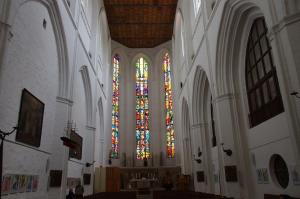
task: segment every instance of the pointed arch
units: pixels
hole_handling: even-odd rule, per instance
[[[245,51],[241,45],[245,43],[241,41],[248,37],[252,23],[257,18],[263,16],[261,9],[255,4],[249,1],[227,1],[225,5],[221,20],[217,42],[216,63],[216,70],[215,74],[216,78],[216,91],[218,96],[234,92],[234,82],[238,79],[236,79],[238,71],[238,63],[235,63],[241,61],[236,57],[245,57]],[[245,67],[239,70],[244,71]],[[224,49],[230,49],[225,51]]]
[[[184,97],[182,100],[182,119],[181,117],[182,123],[182,135],[183,141],[182,139],[183,145],[182,143],[183,151],[183,173],[186,174],[192,174],[192,155],[191,136],[191,126],[189,113],[189,109],[187,101]]]
[[[100,146],[99,157],[99,161],[100,165],[103,165],[104,161],[104,153],[105,155],[104,146],[104,116],[103,105],[102,98],[99,98],[98,103],[99,119],[100,119],[99,124],[100,130],[99,128],[100,132]]]
[[[21,8],[23,6],[29,2],[36,2],[41,4],[46,7],[47,10],[50,17],[53,28],[57,50],[58,63],[59,69],[59,79],[58,98],[63,99],[68,99],[70,90],[69,85],[69,59],[68,55],[67,44],[64,28],[62,21],[61,16],[57,2],[58,1],[46,0],[27,0],[23,2],[19,5],[19,6],[15,13],[10,14],[14,17],[9,18],[8,24],[14,24],[15,18],[18,12]]]
[[[84,89],[85,94],[86,108],[86,125],[88,126],[92,126],[93,122],[93,116],[92,118],[93,112],[93,105],[91,85],[89,74],[87,66],[83,66],[80,68],[80,72],[82,77]]]

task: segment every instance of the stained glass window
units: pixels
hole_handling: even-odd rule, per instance
[[[167,150],[167,157],[172,159],[175,155],[175,144],[174,129],[173,110],[173,102],[172,93],[171,78],[170,59],[169,55],[167,52],[164,57],[163,64],[164,79],[165,99],[165,105],[166,115],[165,119],[166,125],[166,130]]]
[[[148,64],[145,59],[141,57],[137,60],[136,65],[136,153],[137,159],[142,159],[149,158],[150,156],[150,142],[149,119],[149,113],[148,90]]]
[[[119,148],[119,123],[120,125],[119,116],[119,57],[117,54],[113,59],[113,73],[112,80],[113,78],[112,89],[112,143],[111,158],[118,158]]]

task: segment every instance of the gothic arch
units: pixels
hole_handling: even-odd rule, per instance
[[[149,56],[144,53],[140,52],[141,53],[137,53],[132,59],[132,62],[129,64],[131,64],[129,68],[130,75],[131,74],[133,74],[133,79],[135,82],[135,67],[137,60],[141,57],[142,57],[147,61],[148,65],[148,69],[149,75],[148,80],[151,81],[153,68],[154,68],[153,65],[152,61]],[[133,70],[134,72],[130,71]]]
[[[142,57],[145,58],[148,63],[150,67],[153,66],[152,61],[149,56],[144,53],[140,52],[141,53],[138,53],[133,57],[131,65],[135,65],[138,59],[138,58]]]
[[[193,119],[193,124],[206,123],[207,123],[208,119],[207,113],[208,109],[208,104],[210,104],[210,100],[211,92],[209,81],[205,71],[199,66],[197,66],[196,73],[195,71],[193,86],[192,101],[193,113],[192,111]]]
[[[69,95],[69,60],[68,55],[67,44],[64,30],[60,12],[56,1],[48,0],[26,0],[24,1],[18,5],[18,9],[14,12],[16,13],[11,13],[12,18],[9,18],[8,24],[14,24],[15,18],[19,10],[26,4],[30,2],[34,2],[39,3],[46,7],[47,10],[51,20],[56,40],[57,53],[58,59],[59,72],[58,77],[59,75],[59,80],[58,97],[64,99],[68,99]]]
[[[181,118],[182,124],[182,135],[183,159],[182,157],[183,165],[183,173],[186,174],[192,174],[192,155],[191,136],[191,127],[189,113],[189,109],[187,101],[184,97],[182,100],[182,114]]]
[[[84,89],[85,94],[86,108],[86,125],[90,127],[92,126],[93,122],[93,100],[92,95],[91,84],[88,70],[87,66],[82,66],[80,69],[80,70],[82,77]]]
[[[243,1],[235,1],[229,0],[225,5],[221,20],[217,44],[216,73],[215,72],[216,82],[216,96],[219,97],[225,96],[232,99],[231,114],[234,115],[234,138],[233,142],[236,149],[236,157],[240,167],[244,172],[243,182],[245,185],[245,198],[249,198],[253,197],[254,189],[254,182],[253,175],[251,175],[251,164],[248,150],[246,150],[248,143],[246,135],[246,128],[247,118],[246,113],[243,113],[244,107],[247,107],[244,98],[245,84],[245,62],[247,42],[250,32],[250,30],[254,20],[259,17],[264,16],[262,11],[259,6],[247,0]],[[235,94],[241,94],[239,96]]]
[[[213,110],[212,105],[212,95],[209,80],[207,76],[205,71],[199,66],[197,66],[194,78],[192,94],[192,104],[193,126],[194,133],[193,135],[194,147],[199,149],[202,153],[203,168],[205,171],[207,179],[206,184],[201,187],[204,190],[208,190],[211,192],[217,191],[213,189],[215,189],[216,183],[213,182],[213,170],[214,166],[219,165],[217,161],[213,162],[212,159],[213,156],[217,157],[218,155],[217,153],[213,153],[212,147],[216,147],[216,137],[214,133],[214,127],[212,115]]]
[[[104,132],[104,117],[103,104],[102,99],[101,97],[98,101],[99,120],[101,121],[99,121],[100,125],[99,123],[100,139],[100,143],[101,147],[100,145],[99,157],[99,161],[100,165],[103,165],[104,161],[104,157],[105,153],[104,148],[104,141],[105,137]]]
[[[240,81],[237,81],[237,77],[239,78],[241,77],[239,73],[243,72],[245,68],[245,64],[239,65],[240,59],[245,57],[246,51],[246,38],[248,38],[251,26],[255,18],[263,16],[261,9],[253,3],[248,1],[241,1],[235,2],[230,0],[226,3],[221,19],[218,38],[217,44],[216,59],[216,70],[215,74],[216,78],[216,92],[218,97],[225,94],[234,93],[235,88],[235,82],[243,82],[244,78],[240,79]],[[223,50],[228,49],[230,50]]]

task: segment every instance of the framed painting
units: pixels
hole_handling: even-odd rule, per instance
[[[10,193],[17,193],[19,189],[19,177],[21,176],[17,175],[12,175],[11,188],[11,189]]]
[[[26,192],[31,192],[32,190],[32,188],[33,176],[25,176],[27,177],[26,182]]]
[[[18,189],[19,193],[26,192],[26,189],[27,179],[26,175],[20,175],[19,180],[19,191]]]
[[[82,141],[83,141],[82,137],[73,130],[72,130],[70,134],[70,139],[76,143],[76,147],[74,148],[70,148],[69,152],[69,156],[70,158],[74,158],[80,160],[81,160],[82,156]]]
[[[38,177],[36,174],[34,177],[33,175],[32,186],[32,192],[36,192],[38,188],[38,181],[39,183]]]
[[[2,177],[2,193],[1,191],[2,195],[4,195],[9,194],[10,192],[11,187],[12,175],[8,175],[8,174]]]
[[[16,141],[24,143],[32,146],[39,147],[41,138],[43,120],[44,110],[44,103],[40,101],[37,97],[33,96],[28,90],[24,89],[23,88],[22,94],[19,115],[18,124],[18,128],[16,136]]]

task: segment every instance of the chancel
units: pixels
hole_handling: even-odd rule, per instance
[[[1,176],[0,199],[72,199],[76,198],[97,199],[205,199],[209,198],[264,199],[300,198],[300,57],[300,0],[44,0],[0,0],[0,123],[1,143],[0,150]]]

